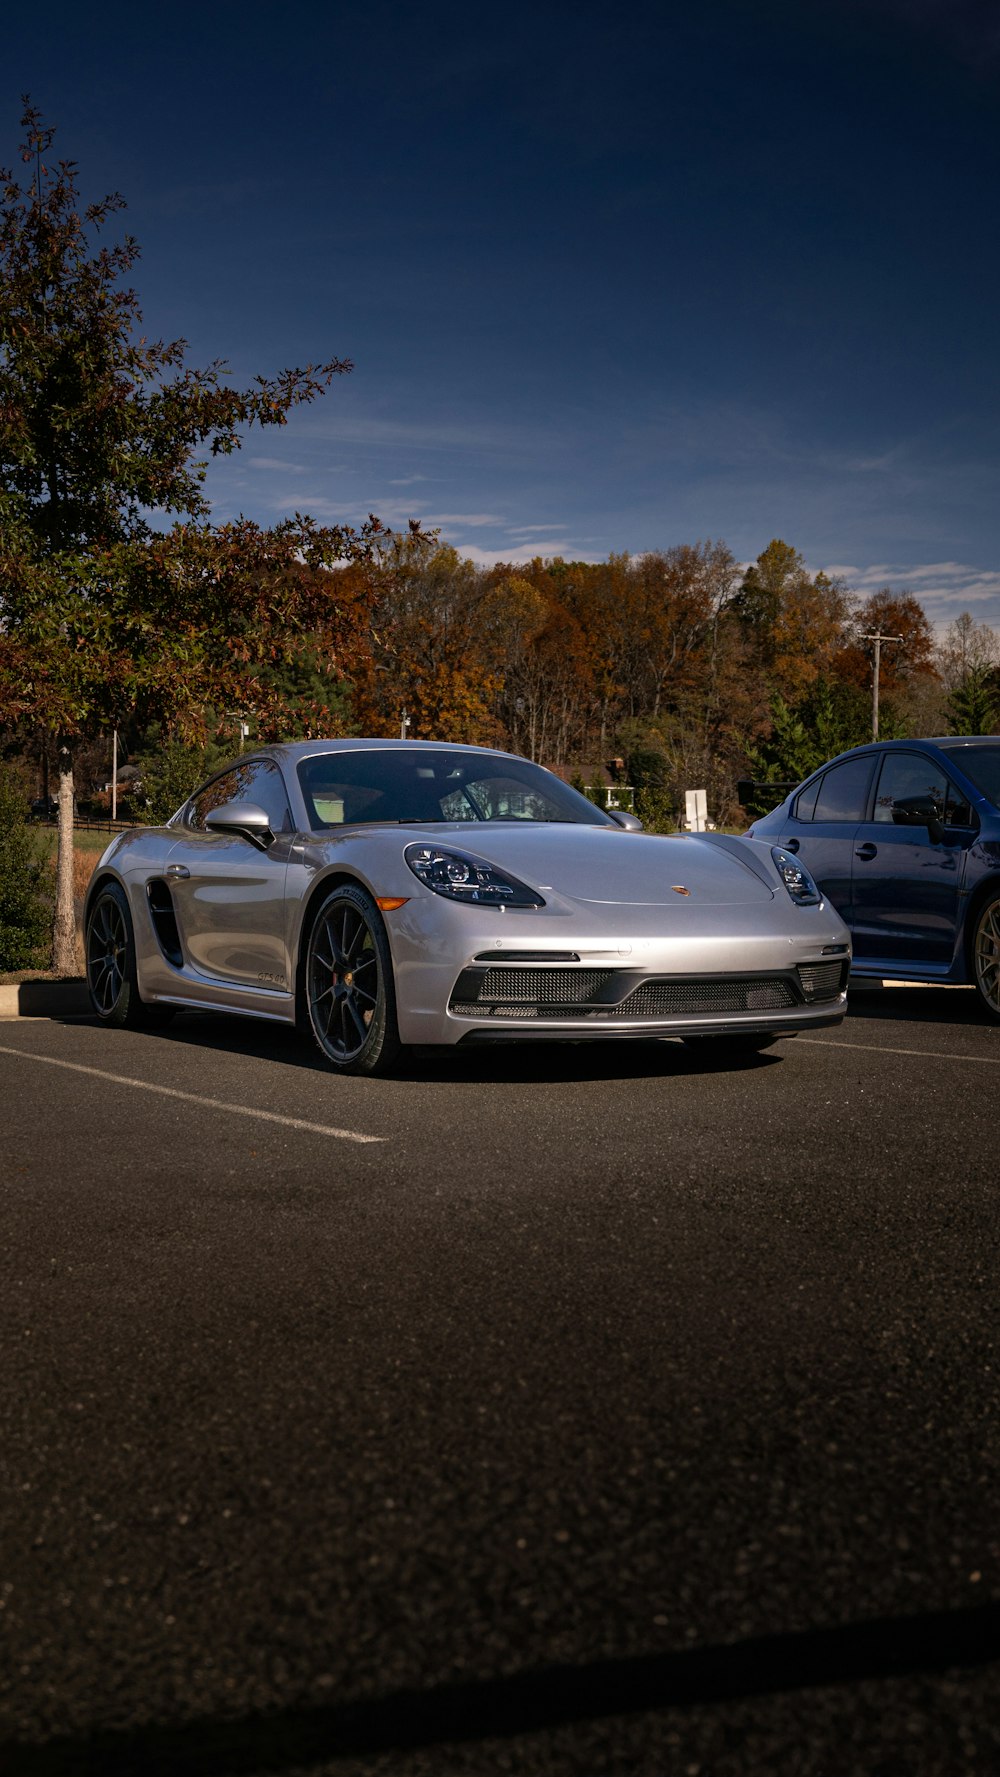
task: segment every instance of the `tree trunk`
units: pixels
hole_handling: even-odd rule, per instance
[[[77,974],[80,968],[74,907],[73,834],[74,786],[72,751],[61,740],[58,747],[59,789],[58,835],[52,967],[59,974]]]

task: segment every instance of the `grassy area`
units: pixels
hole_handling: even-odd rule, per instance
[[[101,855],[110,842],[113,835],[107,832],[78,831],[74,832],[74,851],[79,854],[92,854],[95,859]],[[42,845],[43,855],[54,858],[57,844],[57,833],[54,827],[45,826],[38,830]]]

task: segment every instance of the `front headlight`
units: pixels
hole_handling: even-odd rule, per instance
[[[472,904],[523,907],[540,907],[545,905],[543,897],[516,878],[500,870],[492,863],[455,849],[425,844],[415,843],[405,847],[404,856],[407,865],[425,886],[449,899]]]
[[[771,847],[772,858],[790,896],[796,904],[805,906],[818,905],[822,899],[821,891],[803,864],[792,854],[780,847]]]

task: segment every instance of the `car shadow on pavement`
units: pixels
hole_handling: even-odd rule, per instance
[[[526,1735],[612,1716],[724,1704],[738,1699],[986,1666],[1000,1656],[1000,1605],[994,1604],[859,1621],[804,1631],[759,1636],[736,1642],[530,1670],[502,1677],[461,1680],[339,1704],[312,1704],[233,1719],[213,1718],[55,1738],[40,1744],[0,1744],[0,1766],[8,1777],[178,1777],[215,1777],[284,1772],[339,1760]]]
[[[560,1042],[535,1039],[455,1046],[435,1045],[406,1049],[387,1079],[401,1081],[457,1084],[594,1082],[753,1071],[777,1066],[787,1045],[779,1042],[774,1049],[741,1055],[706,1042],[690,1047],[675,1039],[592,1039]],[[143,1040],[198,1050],[249,1057],[331,1076],[312,1039],[286,1026],[279,1027],[223,1013],[182,1012],[166,1026],[142,1031]],[[59,1022],[102,1028],[97,1018],[75,1018]]]
[[[927,1025],[961,1026],[980,1031],[992,1028],[981,1010],[973,988],[922,986],[904,987],[852,982],[848,991],[848,1020],[880,1020]]]

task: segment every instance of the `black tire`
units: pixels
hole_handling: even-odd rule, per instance
[[[985,900],[977,911],[971,930],[969,952],[970,978],[977,991],[980,1007],[991,1022],[1000,1023],[1000,893],[994,893]]]
[[[312,1033],[327,1064],[339,1073],[371,1076],[388,1072],[400,1054],[392,962],[383,920],[371,897],[358,885],[342,885],[333,890],[320,907],[309,933],[303,973],[305,1008]]]
[[[776,1035],[747,1033],[741,1034],[690,1036],[681,1039],[686,1046],[701,1051],[708,1056],[721,1059],[730,1056],[737,1058],[768,1050],[780,1040]]]
[[[172,1015],[172,1008],[145,1004],[140,998],[137,979],[134,933],[126,895],[118,883],[109,880],[99,889],[88,914],[85,944],[87,981],[91,1005],[97,1017],[108,1026],[137,1028],[166,1024]]]

